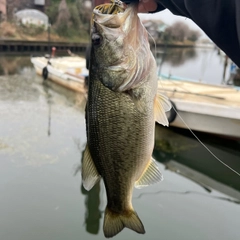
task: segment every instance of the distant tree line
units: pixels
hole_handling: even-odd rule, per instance
[[[193,41],[191,42],[196,42],[199,38],[201,34],[200,33],[198,30],[191,30],[188,26],[188,25],[180,21],[173,24],[173,25],[167,28],[166,29],[164,33],[163,37],[165,41],[178,41],[182,42],[186,40]]]

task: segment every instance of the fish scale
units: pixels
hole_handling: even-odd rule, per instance
[[[134,154],[138,156],[142,156],[144,150],[148,145],[145,144],[148,135],[153,131],[153,115],[151,120],[143,114],[137,111],[129,96],[124,93],[115,93],[107,88],[104,87],[100,81],[96,80],[89,83],[89,92],[93,88],[92,94],[97,104],[91,104],[91,96],[89,96],[89,106],[93,106],[94,109],[88,108],[90,121],[88,119],[88,125],[91,130],[89,135],[90,139],[96,139],[91,143],[92,147],[92,151],[100,161],[95,164],[100,174],[102,165],[98,167],[98,164],[102,164],[106,163],[106,160],[101,159],[100,155],[105,159],[109,156],[109,161],[114,161],[111,158],[113,154],[116,160],[117,155],[125,154],[130,154],[129,159]],[[136,159],[136,165],[140,163],[139,159]],[[134,141],[134,145],[130,145],[128,144]],[[153,138],[152,141],[147,143],[152,144]],[[123,95],[119,99],[119,95]],[[141,137],[140,139],[139,133],[141,133]],[[127,101],[129,104],[125,105]],[[99,115],[95,116],[97,112]],[[141,124],[135,124],[138,123],[143,122]],[[95,97],[99,95],[99,98]],[[141,121],[141,118],[145,121]],[[128,125],[128,128],[124,127]],[[143,131],[145,128],[145,133]],[[148,156],[150,155],[148,151]]]
[[[94,140],[89,142],[90,151],[94,157],[96,157],[95,165],[99,173],[103,178],[107,193],[109,203],[113,203],[118,206],[117,210],[115,206],[115,211],[121,212],[127,208],[131,208],[130,202],[128,200],[135,182],[139,176],[139,168],[143,170],[151,155],[152,149],[146,150],[149,145],[153,147],[153,138],[154,124],[153,113],[151,119],[138,111],[128,95],[124,93],[116,93],[103,86],[103,85],[99,80],[95,80],[89,82],[89,92],[93,93],[89,96],[88,119],[88,123],[89,127],[92,131],[89,132],[89,138]],[[93,100],[98,104],[91,103],[91,96],[94,96]]]

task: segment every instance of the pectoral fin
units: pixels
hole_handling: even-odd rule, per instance
[[[156,98],[155,96],[154,107],[155,121],[156,121],[164,126],[168,126],[169,124],[167,117],[165,113],[166,112],[170,110],[171,108],[172,107],[170,102],[167,97],[161,94],[162,93],[157,93]]]
[[[143,99],[143,97],[146,93],[145,94],[146,89],[142,88],[138,87],[140,88],[135,89],[131,89],[125,92],[131,97],[131,98],[133,102],[136,107],[136,108],[140,113],[147,114],[148,110],[149,103],[148,103],[146,99]]]
[[[99,174],[97,170],[90,154],[88,145],[86,145],[86,148],[83,154],[82,171],[82,175],[83,185],[85,189],[89,191],[100,179],[101,176]]]

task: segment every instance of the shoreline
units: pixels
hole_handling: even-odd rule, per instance
[[[58,52],[65,51],[69,49],[70,50],[74,53],[77,52],[81,52],[85,51],[88,45],[88,43],[78,42],[74,42],[54,41],[42,41],[30,40],[32,41],[26,40],[14,40],[0,39],[0,52],[3,53],[24,53],[22,52],[29,53],[40,53],[44,52],[48,53],[51,52],[51,47],[56,47]]]
[[[40,53],[44,52],[48,53],[51,52],[51,47],[56,47],[56,48],[58,52],[65,51],[69,49],[70,50],[74,53],[80,52],[84,52],[89,44],[86,42],[78,42],[56,41],[49,41],[51,42],[46,41],[28,40],[4,39],[0,39],[0,52],[3,53],[24,53],[22,52],[31,53]],[[156,43],[156,47],[173,48],[212,48],[215,46],[211,45],[193,44],[187,43],[189,44],[179,43]],[[155,46],[153,42],[150,42],[150,46],[153,47]]]

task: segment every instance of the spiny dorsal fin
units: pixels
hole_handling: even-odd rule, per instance
[[[100,179],[101,176],[99,174],[95,166],[89,151],[89,148],[87,144],[86,147],[86,148],[83,154],[82,169],[82,175],[83,185],[85,189],[89,191]]]
[[[172,106],[170,102],[167,97],[158,92],[155,98],[154,107],[155,121],[156,121],[164,126],[168,126],[169,124],[167,117],[165,113],[166,112],[170,110]]]
[[[120,232],[121,232],[124,227],[126,227],[138,233],[142,234],[146,233],[143,225],[140,219],[137,214],[134,210],[128,210],[122,213],[116,213],[112,211],[107,207],[106,206],[104,222],[103,228],[105,237],[108,238],[112,237],[116,235]]]
[[[145,187],[163,180],[163,177],[154,159],[152,158],[149,163],[142,175],[135,183],[135,187],[139,189],[143,187]]]

